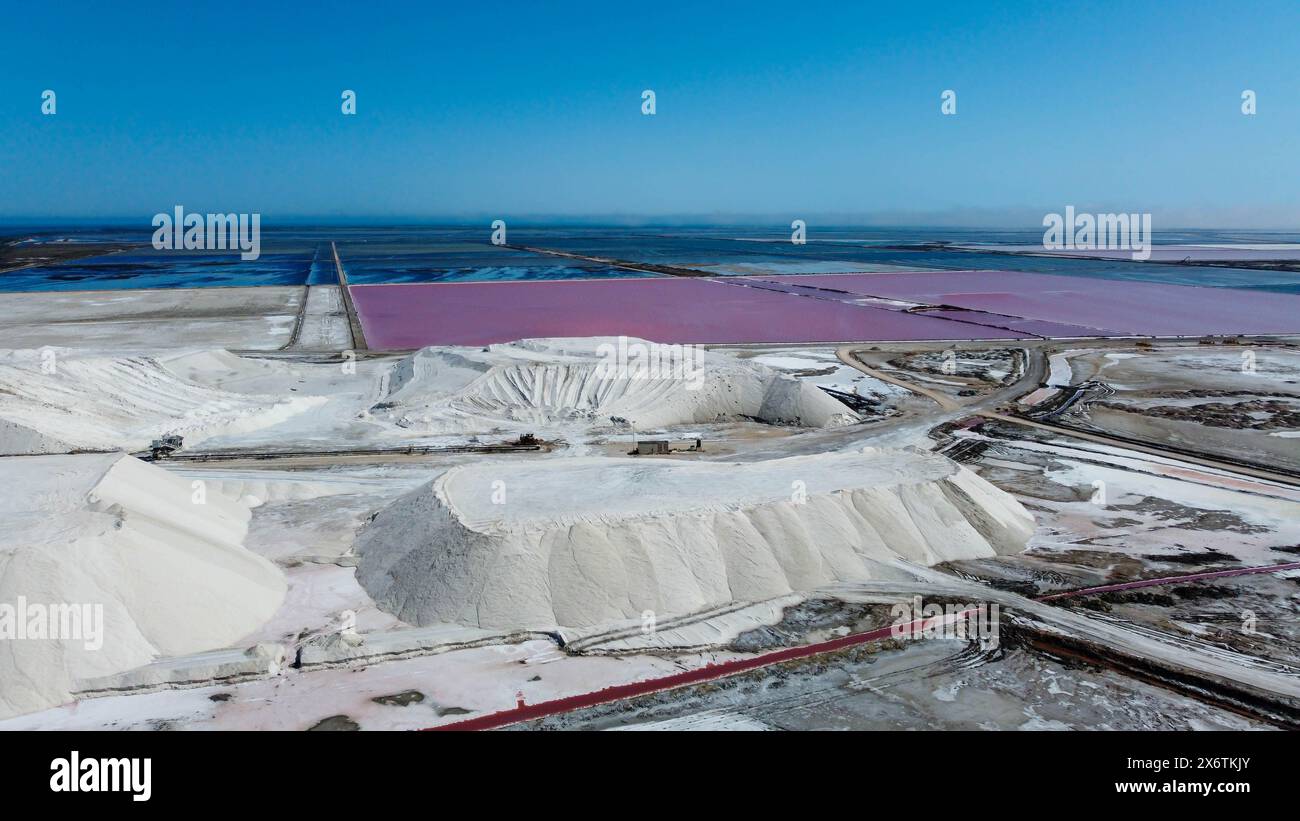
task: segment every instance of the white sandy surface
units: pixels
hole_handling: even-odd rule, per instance
[[[284,580],[273,564],[241,547],[250,516],[249,509],[218,494],[196,496],[192,484],[150,465],[120,454],[28,457],[0,460],[0,480],[7,490],[0,498],[0,601],[16,608],[18,601],[102,608],[102,647],[88,646],[89,628],[79,634],[0,640],[0,717],[33,710],[67,701],[76,681],[104,676],[148,663],[159,655],[178,655],[228,645],[257,628],[276,611],[285,592]]]

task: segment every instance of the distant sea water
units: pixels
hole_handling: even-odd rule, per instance
[[[331,284],[337,281],[329,242],[335,242],[351,284],[483,281],[516,281],[655,276],[610,265],[493,246],[487,227],[372,226],[263,228],[261,258],[243,262],[237,254],[216,252],[159,252],[149,247],[149,230],[86,226],[0,226],[0,244],[38,257],[41,244],[132,246],[122,251],[0,272],[0,291],[39,291],[275,285]],[[902,268],[954,270],[1013,270],[1095,278],[1300,293],[1300,273],[1214,266],[1013,255],[942,247],[961,244],[1030,245],[1042,242],[1041,230],[992,230],[921,228],[858,228],[820,229],[812,226],[805,245],[791,244],[788,230],[773,228],[511,228],[509,243],[607,259],[685,267],[701,266],[710,273],[789,273]],[[1257,245],[1300,243],[1300,233],[1204,230],[1157,233],[1156,245],[1210,244]]]

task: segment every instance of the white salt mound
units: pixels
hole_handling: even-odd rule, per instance
[[[372,413],[391,413],[401,426],[429,432],[481,431],[497,425],[543,426],[560,423],[609,425],[611,416],[628,419],[642,429],[749,417],[775,424],[794,424],[816,427],[853,423],[859,419],[850,409],[812,385],[757,363],[693,348],[676,357],[639,358],[638,350],[666,350],[643,340],[593,337],[566,339],[534,339],[480,348],[457,347],[425,348],[399,361],[386,376],[381,401],[371,408]],[[621,347],[632,354],[620,360],[610,360],[608,351]]]
[[[181,378],[156,359],[145,356],[115,357],[82,354],[66,349],[0,351],[0,455],[66,453],[79,450],[134,450],[146,448],[153,439],[164,433],[183,435],[187,447],[212,436],[245,432],[273,425],[325,403],[324,397],[282,397],[242,395],[211,388]]]
[[[448,622],[493,629],[583,627],[636,618],[649,609],[660,618],[693,612],[733,601],[758,601],[829,584],[894,576],[900,561],[927,564],[1019,552],[1033,531],[1033,518],[1014,498],[943,456],[918,452],[869,450],[746,463],[577,458],[528,465],[483,463],[456,467],[382,510],[358,537],[358,578],[380,607],[417,626]]]
[[[161,656],[174,656],[225,647],[256,630],[274,614],[287,588],[278,568],[242,547],[251,514],[246,507],[215,492],[196,504],[191,482],[123,454],[46,456],[0,460],[0,522],[0,632],[0,718],[48,707],[69,701],[79,680],[106,676],[143,665]],[[31,605],[102,606],[102,646],[95,648],[91,631],[84,625],[77,632],[61,625],[45,638],[15,638],[13,618],[21,601]]]

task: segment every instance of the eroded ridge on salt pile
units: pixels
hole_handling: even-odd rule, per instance
[[[944,456],[913,451],[867,449],[859,453],[802,456],[757,463],[687,462],[584,457],[523,466],[486,463],[456,467],[383,509],[358,537],[359,579],[380,607],[415,625],[449,622],[487,628],[585,627],[636,618],[649,609],[661,619],[735,601],[757,601],[834,583],[898,576],[900,561],[926,565],[1021,551],[1033,530],[1033,517],[1012,497]]]
[[[272,616],[283,600],[287,585],[277,567],[242,547],[251,515],[248,507],[215,493],[195,498],[191,482],[123,454],[50,455],[0,461],[0,521],[0,602],[16,620],[0,629],[8,639],[0,642],[0,718],[68,702],[77,682],[136,668],[162,656],[175,656],[228,646],[257,629]],[[20,606],[69,605],[91,621],[63,621],[52,631],[47,620],[42,638],[27,624],[21,638],[16,637]],[[93,609],[102,611],[100,646],[95,646]]]
[[[534,339],[479,348],[426,348],[402,359],[389,372],[382,399],[371,411],[392,413],[400,426],[429,431],[478,431],[488,425],[610,424],[610,417],[622,417],[644,428],[752,417],[768,423],[823,427],[857,422],[857,414],[813,385],[756,363],[694,347],[653,345],[645,340],[594,337],[569,339]],[[609,354],[620,351],[631,353],[621,358]],[[646,350],[659,359],[638,356]]]
[[[0,351],[0,456],[142,449],[161,433],[181,434],[189,446],[215,435],[248,432],[272,425],[325,403],[323,397],[281,397],[240,395],[196,384],[178,376],[152,356],[86,356],[74,350],[53,349]]]

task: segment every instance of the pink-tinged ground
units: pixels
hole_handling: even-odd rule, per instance
[[[802,292],[837,291],[857,297],[875,296],[931,305],[945,305],[1091,329],[1094,335],[1194,336],[1207,335],[1300,333],[1300,296],[1277,293],[999,271],[954,271],[938,272],[822,275],[766,277],[761,280],[796,287]],[[1028,325],[1018,326],[1031,333],[1039,333]]]
[[[375,349],[408,349],[431,345],[480,345],[532,337],[631,336],[669,343],[771,343],[1052,338],[1143,335],[1176,336],[1300,333],[1300,295],[1069,277],[1019,272],[957,271],[937,272],[808,275],[703,279],[674,278],[376,285],[351,288],[369,346]],[[905,312],[906,304],[864,303],[870,297],[946,308]]]
[[[640,279],[381,285],[351,287],[368,345],[374,349],[407,349],[430,345],[480,345],[532,337],[627,336],[672,343],[825,342],[877,340],[1024,338],[1024,334],[830,300],[810,299],[746,285],[740,279],[723,283],[705,279],[662,278]]]
[[[986,326],[1001,327],[1022,333],[1040,337],[1059,339],[1064,338],[1124,336],[1128,334],[1082,325],[1022,318],[983,311],[960,309],[940,309],[936,308],[923,311],[923,315],[937,317],[956,322],[963,322]]]

